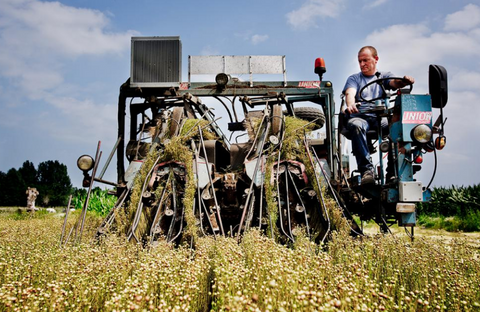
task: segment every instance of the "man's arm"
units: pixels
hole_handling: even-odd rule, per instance
[[[389,81],[389,84],[392,89],[399,89],[404,87],[410,85],[414,84],[415,81],[413,77],[409,76],[404,76],[403,79],[393,79]]]
[[[355,88],[349,87],[351,88],[347,88],[345,92],[345,97],[346,107],[345,112],[352,113],[357,113],[359,112],[357,107],[356,105],[356,101],[355,96],[357,91]]]

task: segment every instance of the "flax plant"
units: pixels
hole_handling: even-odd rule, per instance
[[[239,243],[236,238],[199,238],[194,249],[181,246],[177,248],[162,242],[151,248],[126,243],[123,237],[111,235],[100,242],[92,240],[76,245],[58,246],[63,219],[50,215],[19,220],[4,215],[0,216],[0,311],[274,311],[478,311],[480,307],[480,258],[478,248],[470,245],[464,240],[453,240],[446,243],[427,238],[418,238],[413,242],[402,236],[375,236],[357,239],[334,234],[326,249],[300,237],[292,248],[279,244],[257,231],[248,232]],[[93,237],[100,219],[90,214],[86,222],[85,237]]]

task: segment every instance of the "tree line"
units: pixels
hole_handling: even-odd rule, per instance
[[[26,206],[27,200],[26,191],[28,187],[35,187],[39,193],[36,200],[36,206],[47,207],[67,206],[68,202],[68,198],[73,190],[72,184],[65,165],[53,160],[41,162],[36,169],[34,164],[27,159],[19,169],[12,168],[5,173],[0,171],[0,206],[18,206],[22,207]]]

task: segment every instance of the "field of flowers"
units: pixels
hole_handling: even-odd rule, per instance
[[[461,240],[440,243],[427,238],[410,242],[405,235],[389,236],[373,236],[357,240],[336,235],[328,245],[319,247],[302,238],[288,248],[275,243],[256,232],[250,232],[239,242],[232,238],[200,238],[192,250],[188,246],[175,248],[164,243],[149,249],[125,242],[123,238],[113,235],[100,242],[93,241],[95,228],[101,219],[90,216],[87,220],[87,227],[81,243],[59,247],[63,219],[57,216],[14,218],[7,214],[0,214],[0,311],[32,310],[41,311],[234,311],[480,311],[480,268],[479,249]]]

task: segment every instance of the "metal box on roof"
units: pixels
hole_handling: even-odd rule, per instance
[[[132,37],[131,42],[131,66],[130,85],[133,87],[179,87],[181,80],[181,67],[182,47],[180,37],[175,36],[169,37]]]

